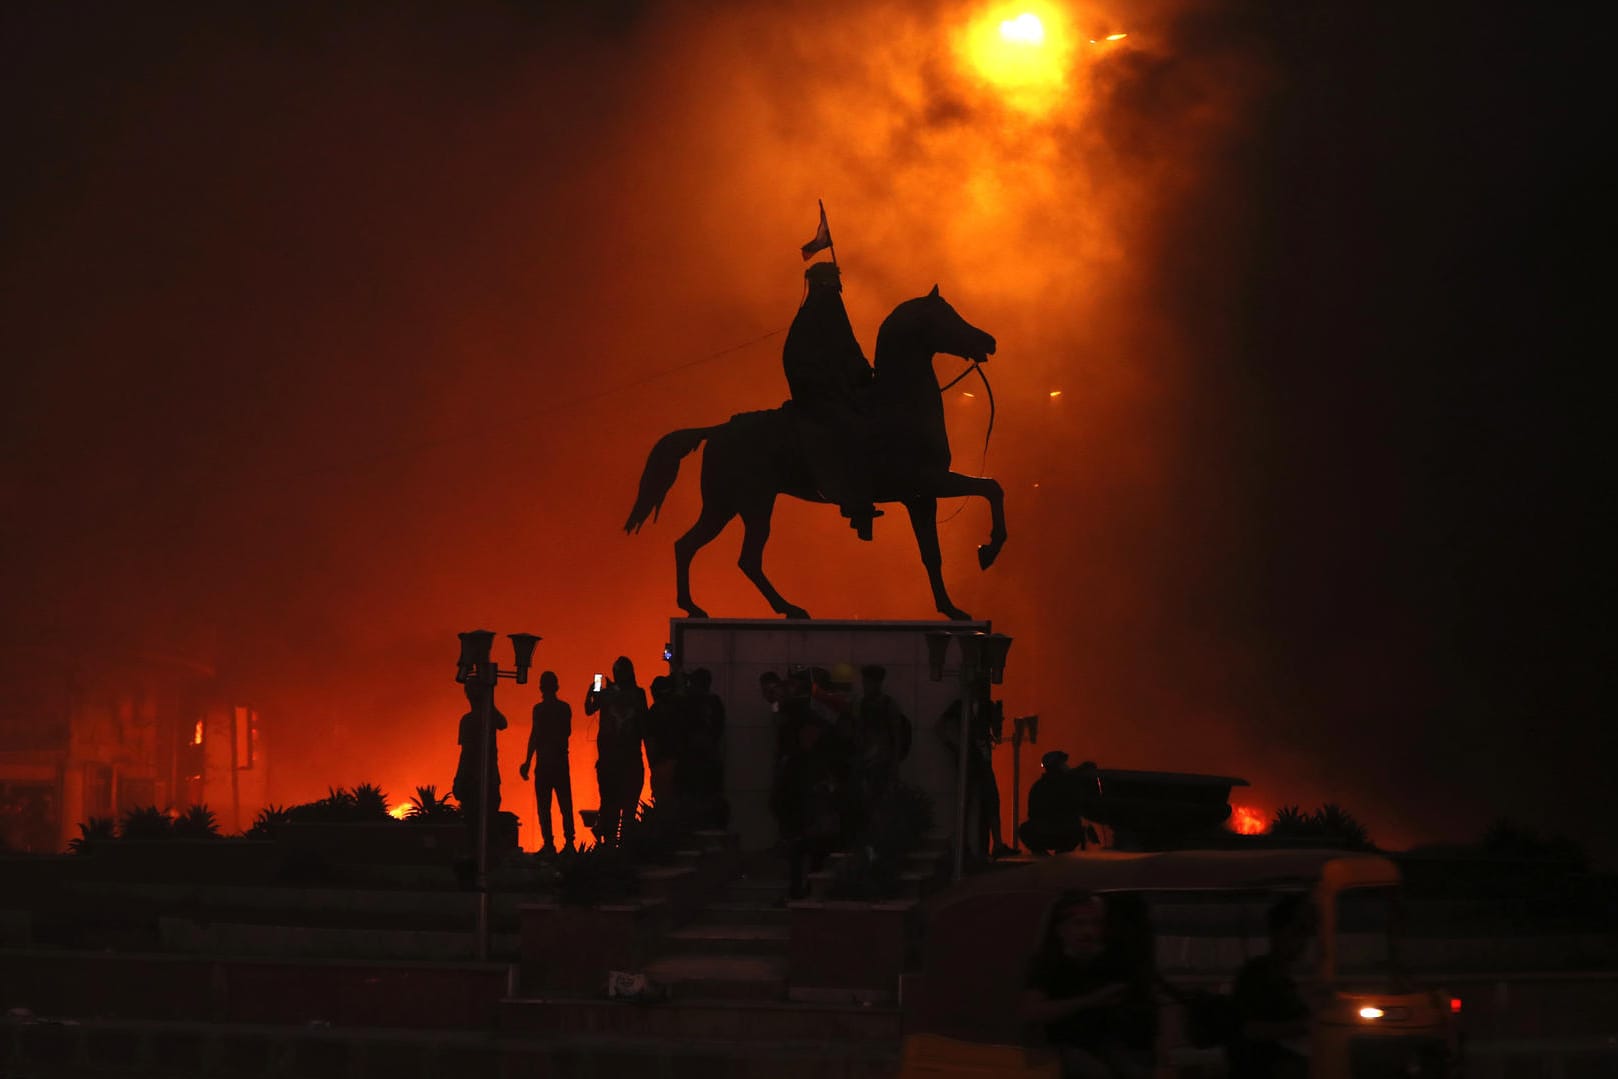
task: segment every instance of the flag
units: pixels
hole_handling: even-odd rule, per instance
[[[818,228],[812,240],[802,246],[801,250],[803,259],[807,261],[820,251],[832,247],[832,240],[824,208],[821,201]]]

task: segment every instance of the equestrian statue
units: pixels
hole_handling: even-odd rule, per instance
[[[675,482],[682,459],[706,442],[700,476],[702,511],[696,524],[675,542],[677,602],[690,618],[708,617],[690,596],[689,573],[692,557],[740,514],[746,529],[738,564],[776,612],[788,618],[809,618],[808,612],[783,598],[763,573],[762,560],[776,498],[783,494],[807,501],[838,505],[862,540],[870,539],[876,503],[899,503],[907,510],[939,613],[957,621],[971,618],[950,600],[942,576],[936,512],[939,499],[975,495],[987,500],[993,517],[989,542],[977,548],[980,568],[992,566],[1006,539],[1002,487],[996,480],[953,473],[941,392],[932,365],[934,355],[944,352],[980,365],[995,351],[995,337],[963,320],[934,287],[927,295],[900,303],[882,323],[877,336],[874,367],[865,361],[842,303],[840,275],[835,262],[817,262],[806,271],[807,291],[783,348],[783,363],[793,398],[777,409],[741,413],[716,426],[676,430],[662,437],[650,452],[625,529],[635,533],[658,512]]]

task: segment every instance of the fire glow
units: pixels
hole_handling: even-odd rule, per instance
[[[1267,831],[1268,825],[1266,817],[1259,811],[1251,807],[1233,804],[1229,825],[1230,829],[1240,835],[1260,835]]]

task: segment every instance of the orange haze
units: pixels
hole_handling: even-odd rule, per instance
[[[630,655],[644,686],[658,672],[673,600],[671,543],[697,516],[697,460],[688,461],[658,523],[631,537],[621,531],[647,451],[661,433],[781,402],[780,338],[800,298],[803,244],[825,200],[854,327],[869,354],[885,313],[933,286],[1001,344],[987,368],[998,410],[985,468],[1007,486],[1010,540],[998,565],[980,574],[972,555],[989,530],[982,504],[942,507],[945,571],[956,602],[1014,637],[1004,694],[1008,714],[1041,714],[1041,743],[1024,756],[1025,785],[1047,747],[1114,766],[1243,775],[1268,803],[1340,801],[1394,844],[1417,833],[1384,787],[1334,771],[1308,743],[1229,565],[1255,542],[1244,470],[1220,398],[1251,206],[1235,164],[1268,68],[1240,37],[1188,37],[1174,5],[1035,4],[1061,66],[1007,88],[971,62],[970,34],[1024,10],[992,3],[645,4],[635,14],[539,13],[499,5],[441,28],[324,7],[268,34],[221,16],[186,49],[159,41],[148,71],[122,59],[67,105],[95,116],[94,168],[67,177],[59,213],[20,241],[31,295],[59,314],[34,331],[57,355],[101,357],[83,378],[69,360],[29,375],[55,447],[52,476],[6,473],[9,496],[31,500],[52,527],[18,541],[39,572],[29,595],[52,620],[115,623],[137,638],[192,641],[267,718],[273,800],[286,803],[369,780],[402,802],[419,783],[448,788],[456,762],[456,632],[477,627],[542,634],[530,685],[499,688],[505,799],[534,845],[533,800],[515,775],[541,670],[554,669],[574,710],[574,803],[596,805],[584,690],[591,675]],[[781,592],[823,617],[932,618],[932,605],[904,515],[891,510],[865,545],[830,510],[782,500],[765,563]],[[693,591],[713,614],[767,617],[769,609],[736,569],[736,524],[696,559]],[[984,468],[985,395],[947,400],[957,469]],[[23,437],[45,439],[45,421],[23,417]],[[1009,745],[1000,782],[1009,806]]]

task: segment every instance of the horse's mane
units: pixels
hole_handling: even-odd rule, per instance
[[[923,296],[901,302],[880,324],[877,336],[876,351],[879,357],[884,351],[891,353],[903,336],[914,332],[921,315],[922,305],[935,297]]]

